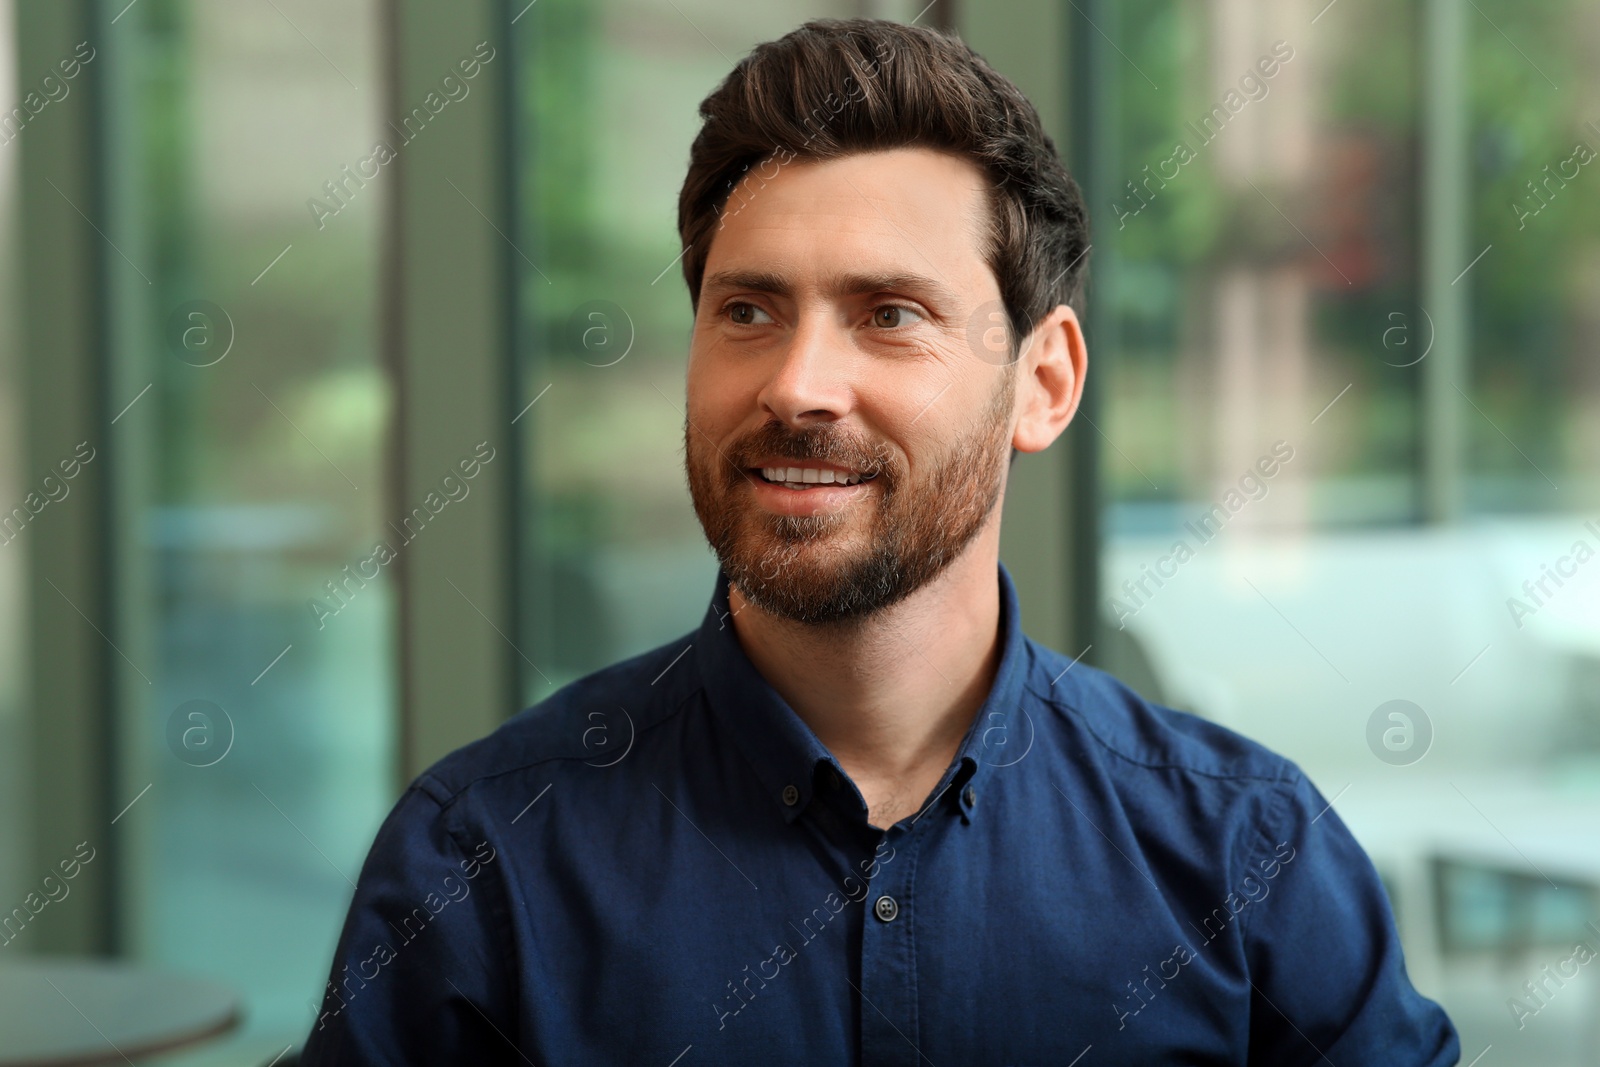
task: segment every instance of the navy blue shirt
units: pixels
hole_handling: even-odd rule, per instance
[[[698,631],[576,681],[420,775],[386,819],[362,869],[304,1064],[702,1064],[1033,1065],[1455,1065],[1459,1038],[1444,1012],[1409,983],[1387,898],[1370,861],[1320,793],[1293,763],[1213,723],[1148,702],[1109,675],[1035,643],[1022,634],[1015,585],[1000,566],[1002,656],[992,688],[950,765],[919,811],[879,831],[849,775],[747,659],[731,625],[724,573]]]

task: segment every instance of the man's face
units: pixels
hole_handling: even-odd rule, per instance
[[[753,173],[733,196],[722,227],[713,231],[694,327],[689,360],[685,438],[687,475],[696,513],[724,569],[748,600],[772,614],[808,623],[856,621],[905,597],[941,573],[984,527],[1002,494],[1011,442],[1016,368],[991,348],[974,348],[972,324],[990,325],[1001,294],[982,253],[982,229],[988,217],[984,174],[968,160],[922,148],[901,148],[824,162],[791,162],[762,185]]]

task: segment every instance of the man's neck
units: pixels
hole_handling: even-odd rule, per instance
[[[734,630],[749,660],[844,767],[882,818],[920,803],[948,765],[992,686],[1000,658],[997,530],[986,530],[935,580],[854,628],[803,624],[765,613],[730,583],[729,596]]]

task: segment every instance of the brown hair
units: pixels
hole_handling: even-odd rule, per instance
[[[973,162],[993,180],[986,260],[997,279],[1010,328],[1013,359],[1022,340],[1058,303],[1080,312],[1087,265],[1088,220],[1079,188],[1062,163],[1033,106],[1017,87],[955,36],[880,19],[811,20],[778,40],[757,45],[699,106],[703,124],[691,147],[689,167],[679,196],[678,227],[684,248],[683,267],[693,306],[697,306],[711,239],[737,182],[752,166],[801,160],[825,161],[856,153],[910,146],[949,151]]]

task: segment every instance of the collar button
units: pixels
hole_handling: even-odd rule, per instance
[[[793,806],[798,803],[799,797],[799,790],[792,784],[784,787],[782,794],[783,803],[788,806]]]

